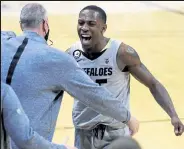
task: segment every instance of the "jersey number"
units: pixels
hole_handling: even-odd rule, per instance
[[[107,83],[107,79],[96,79],[96,83],[98,83],[101,87],[101,84]]]

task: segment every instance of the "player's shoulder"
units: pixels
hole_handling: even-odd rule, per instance
[[[117,49],[117,58],[119,58],[123,60],[124,62],[127,58],[129,60],[135,57],[137,57],[137,54],[134,48],[133,48],[128,44],[121,40],[117,39],[112,39],[112,41],[115,47],[117,47],[118,51]]]
[[[110,38],[112,44],[116,44],[121,45],[119,44],[123,43],[123,41],[119,39],[114,38]]]
[[[111,43],[117,46],[118,44],[119,48],[125,48],[131,46],[122,40],[113,38],[109,38],[111,39]]]
[[[117,49],[117,50],[119,54],[119,52],[123,47],[124,49],[127,44],[124,44],[126,43],[122,40],[113,38],[110,38],[111,43],[110,41],[111,44],[109,45],[111,45],[110,48],[111,46],[114,50],[114,48]]]
[[[76,42],[72,44],[70,48],[76,50],[74,49],[80,48],[81,50],[82,46],[82,45],[80,41],[76,41]]]
[[[122,51],[122,49],[126,48],[127,44],[123,41],[119,39],[111,38],[110,39],[111,43],[111,47],[117,49],[118,53],[121,51]]]
[[[82,46],[80,41],[77,41],[71,45],[66,51],[66,53],[67,53],[71,55],[74,51],[78,50],[82,50]]]

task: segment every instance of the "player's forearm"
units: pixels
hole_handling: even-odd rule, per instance
[[[170,97],[167,91],[163,85],[157,81],[152,86],[150,89],[151,92],[157,102],[165,111],[171,118],[173,117],[177,117],[177,114],[175,110],[174,106]]]

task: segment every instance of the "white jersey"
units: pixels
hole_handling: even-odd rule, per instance
[[[123,72],[118,68],[116,60],[118,50],[121,43],[121,41],[110,39],[108,43],[105,48],[106,48],[105,52],[100,56],[97,58],[93,60],[91,60],[84,56],[83,51],[82,45],[81,45],[80,41],[75,43],[67,52],[72,56],[75,58],[78,63],[83,69],[91,78],[93,81],[105,87],[118,98],[119,101],[120,99],[127,109],[129,109],[129,105],[130,85],[130,77],[129,72]],[[112,118],[104,116],[87,107],[83,104],[82,103],[75,99],[73,109],[73,111],[72,115],[74,124],[76,128],[86,129],[90,129],[94,128],[97,124],[103,124],[118,128],[124,128],[125,126],[126,125],[121,122],[119,122]]]

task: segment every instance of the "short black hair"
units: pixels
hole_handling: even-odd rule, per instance
[[[79,15],[82,11],[87,10],[91,10],[95,11],[99,13],[101,18],[106,25],[107,17],[106,12],[101,8],[95,5],[89,5],[85,7],[80,11]]]

